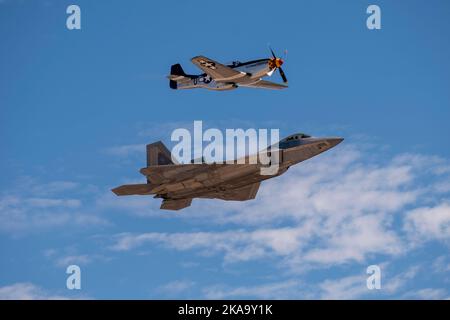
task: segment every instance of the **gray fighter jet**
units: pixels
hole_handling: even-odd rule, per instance
[[[219,164],[215,163],[211,164],[206,163],[178,164],[173,162],[170,152],[161,141],[147,145],[147,166],[139,171],[147,178],[147,183],[123,185],[111,190],[118,196],[131,195],[154,195],[154,198],[163,198],[161,209],[178,210],[190,206],[193,198],[200,198],[242,201],[254,199],[260,186],[261,181],[278,176],[287,171],[290,166],[311,158],[339,144],[344,139],[336,137],[317,138],[300,133],[289,136],[279,142],[277,151],[268,149],[269,152],[279,152],[279,167],[276,173],[269,175],[261,175],[262,164],[253,164],[249,161],[245,161],[246,164],[228,163]]]

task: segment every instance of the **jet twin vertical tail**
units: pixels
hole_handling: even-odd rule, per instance
[[[160,141],[150,144],[148,144],[146,148],[147,152],[147,167],[149,167],[157,165],[166,165],[177,164],[172,161],[171,153],[164,144]]]
[[[164,165],[170,165],[177,164],[172,161],[170,152],[164,144],[160,141],[147,145],[147,167],[157,166]],[[152,194],[151,190],[155,188],[156,185],[151,183],[147,178],[147,184],[135,184],[123,185],[111,190],[118,196],[129,195],[147,195]]]

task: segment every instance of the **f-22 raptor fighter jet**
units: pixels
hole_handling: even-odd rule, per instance
[[[141,184],[122,185],[112,190],[117,196],[132,195],[154,195],[154,198],[163,198],[161,209],[178,210],[190,206],[193,198],[200,198],[242,201],[254,199],[258,191],[261,181],[278,176],[287,171],[290,166],[311,158],[339,144],[344,139],[335,137],[315,138],[305,134],[298,133],[281,140],[278,145],[279,159],[279,168],[273,175],[261,175],[261,164],[250,164],[249,160],[244,164],[226,163],[220,164],[216,163],[210,164],[204,163],[194,164],[177,164],[172,161],[171,154],[161,141],[147,145],[147,166],[139,171],[147,178],[147,183]]]
[[[203,56],[196,56],[190,60],[205,73],[198,75],[189,75],[184,72],[180,64],[171,65],[171,73],[168,77],[170,81],[169,84],[171,89],[182,89],[203,88],[211,90],[231,90],[240,87],[260,88],[271,89],[282,89],[287,88],[287,79],[281,66],[284,61],[276,56],[271,48],[272,58],[262,59],[244,62],[235,61],[227,65],[218,62]],[[277,68],[282,78],[284,84],[279,84],[261,79],[266,76],[271,76]]]

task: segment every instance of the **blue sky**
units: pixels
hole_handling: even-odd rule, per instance
[[[0,298],[287,298],[291,299],[328,298],[450,298],[450,182],[450,61],[449,1],[277,1],[232,1],[217,3],[124,1],[75,1],[81,8],[82,30],[66,30],[66,7],[73,2],[4,0],[0,2],[0,144],[1,152],[0,209]],[[345,136],[345,142],[329,152],[290,169],[284,176],[264,182],[255,201],[241,203],[195,200],[190,208],[176,213],[159,211],[159,201],[146,197],[117,198],[108,190],[121,184],[142,181],[138,170],[145,165],[144,144],[161,140],[171,147],[170,134],[174,128],[192,126],[193,120],[202,120],[207,127],[230,128],[280,128],[282,137],[298,130],[317,136],[334,135]],[[203,90],[171,91],[166,76],[172,63],[180,62],[188,73],[198,72],[189,60],[199,53],[220,61],[267,58],[269,42],[279,55],[289,49],[284,68],[291,86],[283,92],[245,89],[226,92],[211,92]],[[382,30],[370,31],[366,28],[366,7],[373,2],[382,8]],[[82,290],[67,291],[65,268],[70,264],[82,267]],[[375,263],[382,269],[382,290],[366,290],[366,268]],[[271,80],[281,81],[276,73]]]

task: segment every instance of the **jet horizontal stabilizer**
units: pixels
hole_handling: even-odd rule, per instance
[[[177,199],[179,200],[164,199],[161,205],[160,209],[171,210],[177,210],[182,209],[191,205],[192,199],[188,198],[190,199]]]
[[[113,189],[112,190],[115,194],[119,196],[130,195],[146,195],[151,194],[151,191],[154,186],[153,186],[149,184],[130,184],[128,185],[123,185]]]

